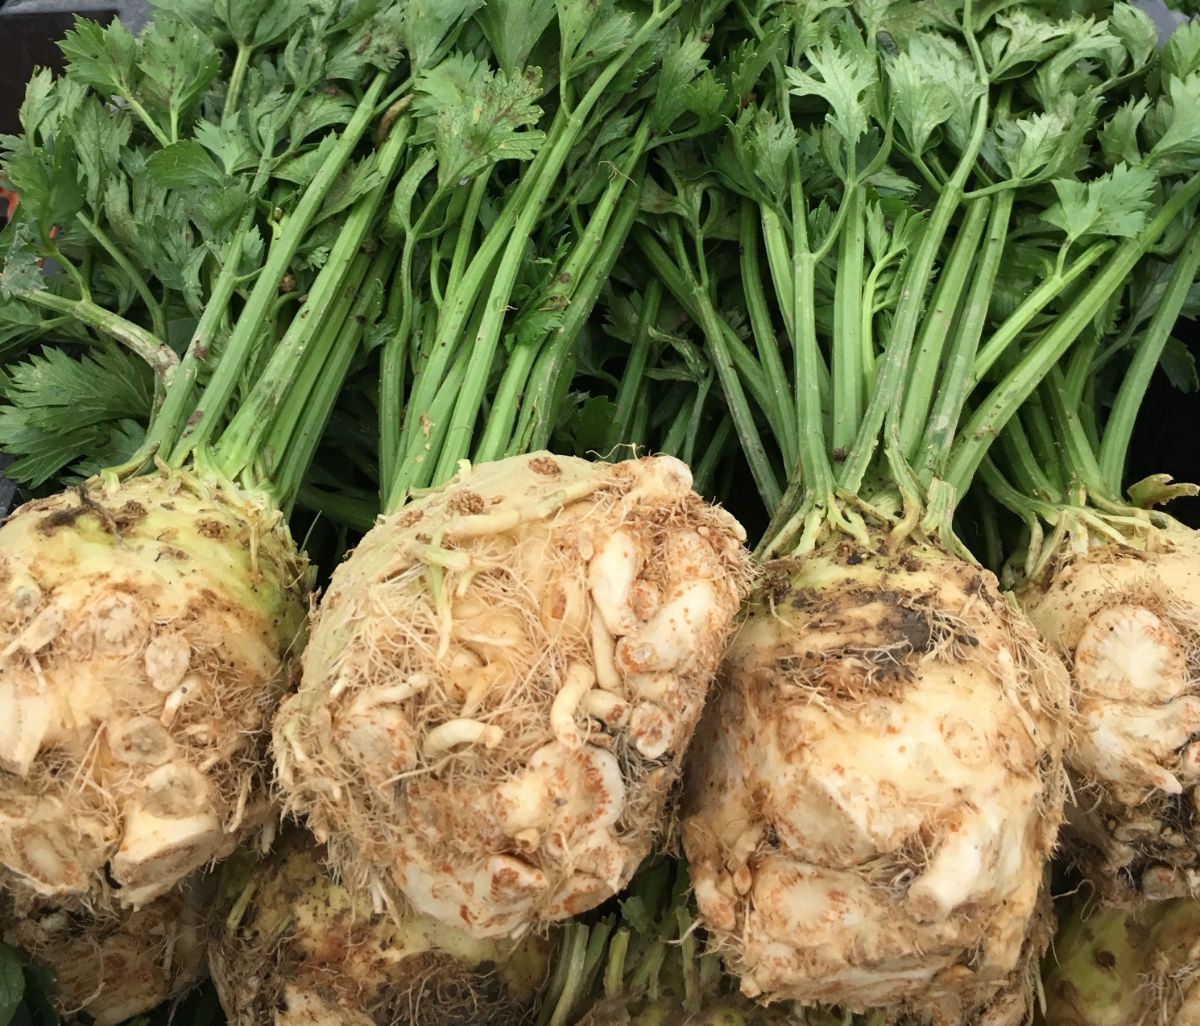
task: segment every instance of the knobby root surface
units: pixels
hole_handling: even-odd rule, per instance
[[[1036,966],[1049,934],[1043,918],[1043,872],[1062,817],[1068,677],[1062,665],[1000,593],[994,576],[916,542],[891,553],[831,543],[805,560],[771,563],[724,662],[722,684],[696,736],[685,789],[681,830],[700,912],[745,993],[766,1001],[790,1000],[860,1011],[880,1007],[944,1026],[969,1022],[1017,1025],[1028,1012]]]
[[[138,477],[110,490],[99,485],[26,504],[0,526],[0,784],[0,877],[43,896],[84,897],[94,906],[113,901],[135,908],[160,896],[195,869],[231,851],[267,814],[269,775],[266,768],[271,717],[286,689],[306,610],[308,574],[279,515],[253,496],[177,473]]]
[[[348,882],[371,888],[383,905],[410,905],[479,937],[512,935],[592,908],[623,887],[669,820],[669,798],[733,620],[751,578],[741,525],[694,493],[686,465],[665,456],[612,465],[540,453],[477,466],[379,522],[337,572],[315,618],[299,693],[285,702],[275,724],[274,747],[284,799],[329,846],[333,863]]]

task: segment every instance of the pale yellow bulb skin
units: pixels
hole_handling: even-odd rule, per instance
[[[308,576],[280,515],[254,494],[202,483],[187,475],[155,473],[109,488],[99,484],[23,505],[0,526],[0,866],[11,884],[47,896],[78,896],[139,906],[165,893],[193,870],[226,853],[263,820],[269,778],[265,768],[269,720],[286,687],[306,612]]]
[[[668,797],[750,576],[743,531],[733,518],[696,495],[686,466],[666,456],[609,464],[537,453],[475,467],[379,522],[335,574],[315,618],[299,693],[285,702],[276,721],[274,748],[286,803],[305,818],[348,879],[373,882],[394,900],[479,937],[519,936],[539,923],[558,920],[592,909],[626,884],[669,818]]]
[[[800,560],[771,563],[724,661],[722,686],[706,715],[689,758],[681,829],[700,912],[745,993],[766,1000],[829,1004],[856,1011],[884,1007],[928,1013],[936,1023],[959,1023],[991,1008],[993,1023],[1020,1022],[1029,1007],[1030,970],[1039,952],[1043,871],[1063,812],[1062,750],[1069,697],[1066,671],[1000,593],[993,576],[924,545],[908,545],[895,555],[879,555],[846,542]]]
[[[210,956],[214,982],[231,1026],[373,1026],[382,1021],[398,1026],[511,1026],[528,1023],[549,974],[553,937],[530,934],[519,942],[476,939],[406,908],[388,914],[374,906],[369,891],[339,884],[322,864],[323,853],[303,831],[290,830],[265,859],[240,852],[225,870],[220,908],[223,919],[213,934]]]
[[[1135,900],[1122,907],[1102,907],[1082,894],[1061,903],[1059,929],[1051,952],[1045,960],[1043,982],[1047,1007],[1037,1026],[1198,1026],[1200,1022],[1200,903],[1193,899]]]
[[[1070,664],[1077,718],[1066,756],[1075,795],[1067,836],[1076,863],[1109,900],[1133,900],[1139,892],[1160,899],[1200,891],[1200,834],[1197,799],[1200,782],[1200,719],[1200,537],[1177,524],[1165,530],[1156,529],[1136,546],[1095,546],[1085,553],[1065,555],[1017,593],[1031,620]]]

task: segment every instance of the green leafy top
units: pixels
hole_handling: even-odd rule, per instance
[[[686,154],[661,152],[640,248],[665,288],[696,319],[721,386],[706,401],[727,409],[767,510],[776,516],[762,549],[768,553],[817,544],[830,528],[864,540],[867,522],[903,533],[918,526],[958,548],[949,519],[994,436],[1096,320],[1113,316],[1133,272],[1157,245],[1177,247],[1192,221],[1190,197],[1196,190],[1197,101],[1189,32],[1157,58],[1153,23],[1132,5],[1120,4],[1096,14],[1062,14],[1050,4],[747,4],[723,24],[720,46],[755,68],[756,79],[737,81],[739,103],[726,129],[702,139]],[[739,330],[736,310],[749,311],[749,336]]]

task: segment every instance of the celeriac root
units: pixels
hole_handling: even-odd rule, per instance
[[[745,993],[763,999],[834,1005],[854,1012],[883,1007],[940,1024],[1022,1022],[1029,1009],[1033,967],[1048,936],[1041,909],[1044,868],[1062,815],[1064,780],[1061,757],[1069,698],[1065,669],[1003,597],[993,576],[929,546],[908,543],[897,552],[865,551],[848,542],[826,545],[809,558],[771,563],[723,665],[723,683],[697,734],[689,764],[681,829],[700,912]]]
[[[520,942],[474,939],[407,909],[396,919],[373,908],[369,893],[339,885],[321,864],[321,852],[306,833],[292,829],[265,859],[241,851],[222,869],[221,921],[209,950],[213,978],[231,1026],[491,1026],[517,1026],[530,1020],[546,977],[552,942],[532,933]]]
[[[1047,639],[1063,654],[1071,668],[1078,724],[1065,756],[1075,792],[1065,835],[1079,869],[1108,901],[1136,900],[1139,894],[1159,899],[1200,892],[1200,538],[1179,525],[1150,531],[1141,547],[1095,546],[1084,552],[1062,556],[1018,593],[1025,611]]]
[[[43,898],[24,888],[0,897],[0,939],[51,972],[55,981],[53,999],[62,1015],[98,1026],[115,1026],[151,1010],[166,1001],[180,997],[207,976],[208,907],[215,890],[213,878],[197,875],[178,885],[172,893],[135,910],[112,907],[93,909],[85,901]]]
[[[1124,907],[1097,908],[1095,903],[1077,899],[1069,905],[1045,964],[1044,983],[1047,1007],[1039,1022],[1047,1026],[1197,1026],[1200,1022],[1200,902],[1184,898],[1161,901],[1137,900]]]
[[[13,513],[0,529],[0,865],[10,884],[48,896],[71,895],[138,906],[164,893],[194,869],[228,852],[265,817],[267,727],[288,681],[290,652],[304,623],[307,571],[278,512],[230,486],[208,485],[182,473],[161,473],[30,502]]]
[[[577,915],[623,887],[665,823],[668,796],[751,572],[740,524],[693,493],[687,466],[666,456],[609,464],[537,453],[466,469],[454,481],[381,520],[337,572],[314,620],[300,691],[284,703],[275,723],[274,749],[285,800],[330,847],[332,861],[351,882],[377,884],[382,894],[479,937],[518,936],[536,923]]]

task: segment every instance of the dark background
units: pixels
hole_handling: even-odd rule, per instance
[[[107,22],[117,15],[135,32],[150,16],[150,5],[144,0],[0,0],[0,134],[17,132],[16,110],[23,96],[25,83],[36,66],[59,66],[59,55],[56,42],[72,24],[76,13]]]

